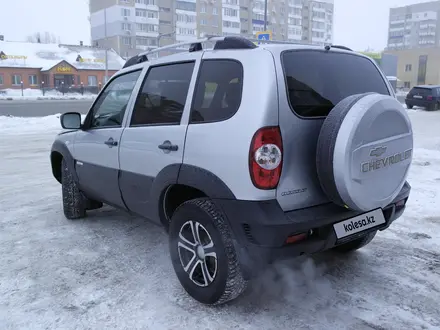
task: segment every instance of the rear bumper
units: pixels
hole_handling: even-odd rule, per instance
[[[311,254],[327,250],[337,245],[342,244],[362,236],[370,232],[378,230],[382,231],[389,227],[391,223],[402,215],[411,189],[407,182],[399,194],[392,203],[383,209],[386,222],[382,225],[343,238],[338,241],[332,224],[354,217],[363,213],[345,209],[332,203],[289,212],[283,212],[276,200],[258,202],[234,200],[213,200],[216,204],[226,215],[233,233],[236,247],[246,279],[251,278],[265,265],[278,259],[290,258],[306,254]],[[308,233],[307,239],[291,244],[286,243],[286,239],[294,234]],[[402,201],[401,205],[395,204]]]
[[[425,107],[429,107],[433,105],[438,101],[434,100],[429,101],[425,100],[409,99],[405,99],[406,106],[407,105],[412,106]]]

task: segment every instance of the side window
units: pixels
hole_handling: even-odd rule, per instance
[[[180,63],[170,64],[153,67],[150,69],[144,81],[140,92],[136,100],[130,124],[130,126],[149,125],[165,125],[180,124],[181,119],[186,101],[190,83],[192,76],[195,62]]]
[[[117,77],[110,82],[99,96],[92,110],[91,124],[90,128],[110,127],[121,126],[128,103],[134,87],[142,70],[138,70]]]
[[[231,60],[204,60],[201,65],[199,77],[196,86],[195,96],[193,101],[191,114],[190,123],[216,122],[231,118],[237,111],[240,105],[242,96],[243,74],[243,67],[239,62]]]

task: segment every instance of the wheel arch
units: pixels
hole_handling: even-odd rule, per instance
[[[59,141],[55,141],[52,146],[50,156],[52,173],[55,179],[61,184],[61,165],[63,158],[66,162],[69,167],[74,178],[74,180],[79,181],[76,173],[74,164],[74,160],[68,148],[63,142]]]
[[[154,181],[152,189],[153,205],[157,206],[156,209],[156,219],[160,220],[166,231],[168,231],[170,219],[172,215],[179,205],[189,200],[203,197],[207,197],[213,199],[235,199],[236,197],[223,181],[212,172],[196,166],[185,164],[174,164],[166,167],[161,171]]]

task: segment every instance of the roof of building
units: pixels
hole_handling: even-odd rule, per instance
[[[32,43],[0,41],[0,67],[38,68],[44,71],[49,70],[62,61],[66,61],[78,70],[105,70],[105,49],[88,46]],[[120,70],[126,61],[111,49],[108,53],[108,70]]]

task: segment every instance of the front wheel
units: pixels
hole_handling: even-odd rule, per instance
[[[407,108],[409,109],[413,109],[413,105],[406,104]]]
[[[182,286],[189,295],[199,302],[210,305],[217,305],[225,303],[238,297],[246,288],[246,282],[242,274],[237,254],[232,239],[232,235],[224,216],[209,199],[203,198],[184,202],[174,213],[171,220],[169,232],[169,246],[172,263],[176,274]]]
[[[75,219],[84,218],[86,215],[86,201],[79,189],[78,185],[74,179],[73,175],[65,159],[63,159],[61,165],[61,174],[62,192],[63,208],[64,214],[67,219]]]

